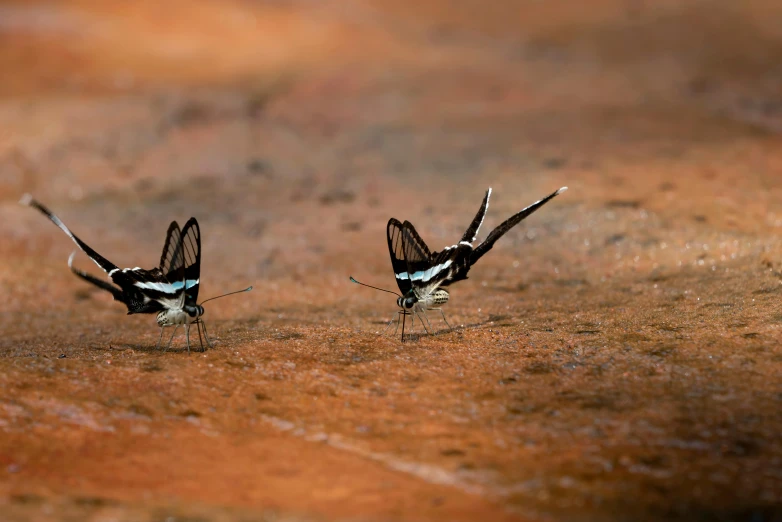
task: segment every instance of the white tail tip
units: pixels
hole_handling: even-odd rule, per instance
[[[68,265],[69,269],[72,269],[73,261],[74,258],[77,252],[78,251],[73,251],[69,257],[68,261]]]
[[[569,187],[565,186],[557,190],[556,194],[558,195],[559,194],[563,192],[568,190],[568,188]]]
[[[20,198],[19,203],[26,206],[30,206],[30,205],[33,200],[33,196],[28,193],[26,193]]]

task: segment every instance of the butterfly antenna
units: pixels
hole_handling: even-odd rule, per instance
[[[362,283],[358,281],[350,275],[350,281],[354,283],[374,289],[382,291],[396,295],[401,298],[401,295],[395,292],[380,288]]]
[[[240,293],[251,291],[254,288],[250,286],[242,290],[236,291],[221,295],[213,297],[201,302],[200,305],[202,305],[207,302],[213,300],[224,297]]]

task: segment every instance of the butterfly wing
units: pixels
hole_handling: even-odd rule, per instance
[[[111,293],[116,301],[125,302],[122,290],[111,284],[94,276],[74,267],[73,265],[73,261],[76,252],[73,252],[69,258],[68,262],[68,266],[72,273],[84,280],[98,287]]]
[[[161,272],[171,283],[181,279],[181,272],[184,262],[180,247],[182,240],[182,233],[178,224],[176,221],[172,221],[167,232],[163,250],[161,255],[159,267]]]
[[[200,252],[201,248],[200,229],[196,219],[191,217],[181,230],[176,222],[170,223],[160,262],[160,267],[149,271],[138,269],[126,269],[116,276],[132,282],[134,289],[139,289],[143,294],[143,301],[139,301],[138,308],[143,311],[133,313],[149,313],[158,309],[182,309],[186,304],[195,305],[200,287]],[[124,289],[126,285],[119,283]]]
[[[133,281],[128,281],[124,274],[128,269],[122,271],[115,265],[99,254],[77,236],[53,213],[46,206],[35,200],[30,194],[25,194],[21,199],[20,203],[33,207],[42,213],[75,242],[78,247],[98,266],[107,273],[120,288],[114,286],[107,282],[97,278],[73,266],[73,253],[69,258],[68,263],[70,270],[78,277],[112,294],[115,300],[123,303],[128,307],[129,313],[145,312],[146,303],[143,296],[137,289],[133,288]]]
[[[129,313],[153,313],[160,310],[182,308],[184,301],[185,274],[182,233],[177,222],[172,220],[167,232],[163,250],[161,256],[159,268],[148,270],[138,268],[126,269],[112,275],[112,279],[121,286],[134,305]]]
[[[449,248],[454,248],[458,250],[450,267],[450,273],[446,279],[441,283],[441,286],[448,286],[458,281],[466,279],[471,265],[471,257],[473,253],[473,249],[472,244],[475,240],[483,223],[487,212],[492,189],[490,187],[486,192],[481,205],[477,213],[469,226],[463,235],[458,245]]]
[[[444,271],[438,286],[446,287],[458,281],[467,279],[467,274],[470,268],[470,257],[473,251],[472,245],[466,242],[460,242],[459,244],[446,248],[440,255],[449,254],[442,263],[446,261],[450,261],[447,267],[447,271]]]
[[[394,218],[391,218],[387,225],[387,239],[389,252],[396,281],[402,295],[406,295],[412,288],[410,281],[406,276],[408,269],[404,251],[403,232],[403,224]]]
[[[393,268],[398,286],[403,295],[408,295],[411,290],[420,301],[435,291],[438,287],[450,284],[454,275],[466,261],[472,251],[471,245],[464,243],[445,248],[444,251],[432,253],[409,220],[402,223],[393,218],[388,221],[387,232],[388,245]]]
[[[427,289],[435,273],[432,256],[428,247],[410,222],[406,221],[402,223],[392,217],[388,222],[387,233],[389,251],[396,280],[402,295],[407,296],[412,289],[417,297],[422,297],[428,295]]]
[[[508,231],[524,219],[533,213],[559,194],[567,189],[567,187],[563,187],[548,196],[528,206],[509,218],[493,230],[487,237],[472,253],[470,257],[470,265],[474,264],[481,257],[492,248],[494,243]]]
[[[440,252],[431,253],[426,244],[409,221],[403,222],[402,236],[403,250],[407,266],[407,273],[397,274],[398,279],[401,276],[408,279],[415,295],[419,300],[423,300],[440,286],[448,283],[456,267],[455,262],[460,258],[465,245],[461,244],[449,247]]]
[[[491,188],[489,188],[486,193],[479,210],[472,222],[464,234],[460,242],[473,243],[477,237],[480,228],[483,222],[488,209],[489,200],[491,193]]]
[[[411,281],[420,280],[425,272],[432,268],[432,255],[427,245],[417,232],[414,227],[409,221],[405,221],[402,226],[402,243],[404,258],[406,263],[407,273]]]
[[[196,305],[200,286],[201,239],[200,236],[200,228],[196,219],[192,216],[183,228],[182,235],[182,249],[184,268],[185,294],[186,292],[185,304]]]
[[[20,201],[21,204],[27,205],[36,209],[42,213],[72,239],[80,249],[88,255],[93,262],[106,272],[110,273],[118,268],[118,267],[103,257],[95,251],[69,230],[69,228],[54,214],[46,207],[42,204],[34,199],[30,194],[25,194]]]

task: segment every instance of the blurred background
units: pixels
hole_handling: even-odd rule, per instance
[[[194,515],[216,520],[263,516],[382,520],[610,518],[772,519],[782,501],[778,348],[782,207],[782,2],[772,0],[406,1],[374,0],[24,1],[0,1],[0,349],[6,412],[0,412],[0,459],[10,472],[0,482],[6,508],[22,520],[105,514],[132,521],[190,514],[181,504],[205,506]],[[150,317],[125,317],[123,308],[66,273],[71,242],[42,216],[16,203],[27,191],[52,208],[82,239],[118,265],[149,267],[157,260],[169,221],[198,217],[203,234],[202,297],[254,285],[254,292],[210,304],[208,317],[221,346],[192,363],[153,352],[158,333]],[[467,329],[408,348],[371,334],[394,313],[393,298],[348,284],[348,275],[385,288],[394,288],[384,233],[388,218],[409,219],[434,250],[461,236],[488,186],[494,187],[486,228],[566,184],[571,188],[507,235],[453,292],[448,316]],[[117,485],[95,471],[95,464],[138,474]],[[117,456],[141,439],[154,450],[128,449],[129,461]],[[70,459],[74,447],[88,448],[84,462]],[[323,433],[340,442],[312,449]],[[97,270],[79,254],[76,266]]]
[[[708,234],[735,228],[754,231],[782,224],[771,200],[777,196],[772,174],[779,170],[775,139],[780,127],[780,6],[775,2],[596,0],[583,3],[528,1],[502,2],[489,8],[479,2],[428,2],[424,5],[377,1],[353,2],[260,1],[136,2],[120,6],[95,1],[0,3],[0,67],[7,72],[0,87],[0,196],[12,206],[5,209],[4,248],[28,247],[29,230],[15,220],[17,195],[28,191],[61,210],[78,201],[78,214],[69,214],[73,229],[82,230],[80,221],[99,226],[92,237],[102,237],[134,218],[139,234],[126,240],[144,249],[153,230],[165,231],[167,221],[193,214],[232,229],[269,255],[261,264],[226,275],[307,276],[314,270],[297,243],[318,254],[329,237],[336,257],[346,254],[336,234],[363,242],[377,237],[389,213],[417,223],[436,210],[445,215],[429,239],[445,242],[467,217],[445,228],[456,206],[469,201],[475,207],[487,185],[515,192],[501,212],[509,212],[567,183],[576,189],[567,196],[583,205],[582,212],[610,206],[659,212],[672,233],[708,222]],[[340,263],[318,261],[320,269],[344,271]],[[678,253],[650,263],[679,263]],[[382,238],[370,257],[384,257]],[[606,229],[603,240],[622,232]]]

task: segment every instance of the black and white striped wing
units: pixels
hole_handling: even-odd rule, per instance
[[[185,225],[182,232],[182,248],[184,272],[185,290],[186,295],[185,304],[196,305],[200,286],[201,241],[200,234],[200,228],[196,219],[192,216]]]
[[[408,267],[404,251],[403,224],[394,218],[391,218],[387,225],[387,237],[389,252],[396,281],[402,295],[407,295],[412,287],[409,279],[406,275],[408,271]]]
[[[187,304],[195,304],[199,289],[200,259],[200,231],[196,218],[191,218],[181,230],[175,221],[170,224],[161,256],[159,269],[145,270],[138,268],[121,270],[109,274],[115,282],[124,289],[130,313],[152,313],[165,309],[181,309]]]
[[[449,247],[440,252],[432,253],[410,222],[399,223],[397,219],[391,219],[388,225],[388,242],[396,279],[400,290],[406,295],[412,290],[417,299],[423,299],[447,281],[451,276],[454,264],[460,254],[460,249],[456,247]]]
[[[144,310],[161,309],[173,309],[182,308],[184,301],[185,274],[182,241],[182,233],[177,222],[173,221],[169,226],[160,261],[159,267],[151,270],[138,269],[123,269],[120,274],[112,275],[113,280],[124,287],[129,284],[143,296]],[[122,282],[117,281],[118,277]]]
[[[166,240],[160,262],[160,270],[177,291],[183,284],[186,291],[186,303],[195,305],[200,287],[200,253],[201,249],[200,228],[196,219],[191,217],[181,231],[176,222],[172,222],[168,230]]]
[[[182,237],[182,232],[177,222],[172,220],[167,232],[166,238],[160,260],[159,268],[162,274],[172,283],[182,279],[184,262],[184,258],[181,247]]]
[[[453,247],[448,247],[441,252],[431,253],[423,240],[409,221],[404,221],[403,226],[403,236],[404,252],[408,267],[407,274],[417,297],[422,298],[430,294],[449,277],[456,252]]]

